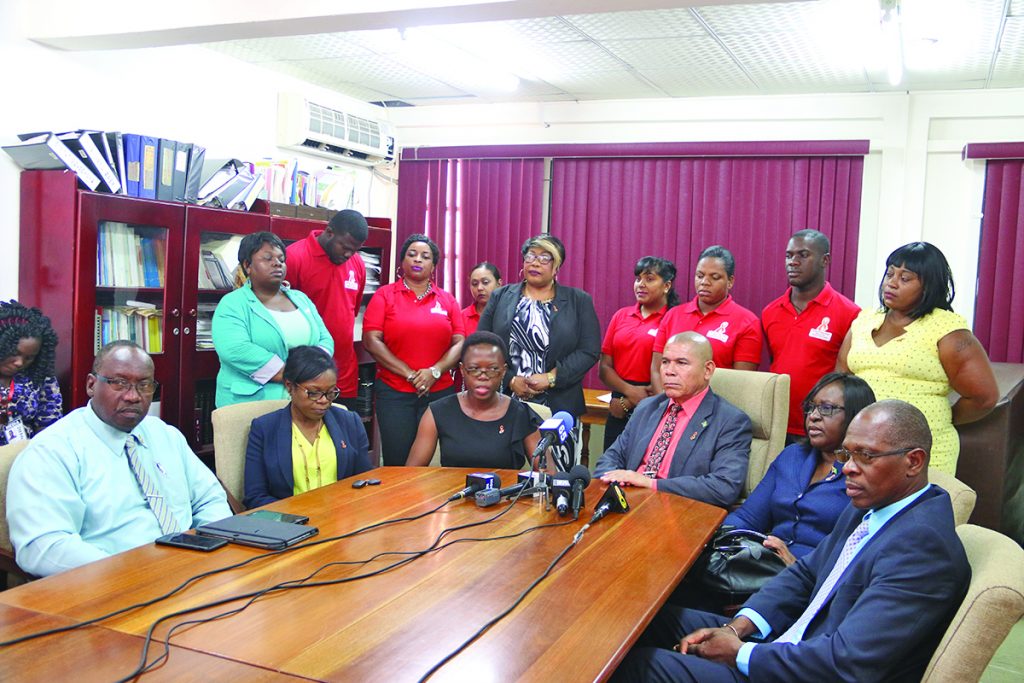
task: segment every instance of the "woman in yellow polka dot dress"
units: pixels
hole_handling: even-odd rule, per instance
[[[853,373],[867,381],[879,400],[894,398],[905,400],[919,408],[928,419],[933,438],[930,466],[955,475],[960,440],[954,426],[978,420],[990,411],[998,398],[997,385],[986,353],[972,333],[966,320],[951,309],[954,292],[951,270],[942,252],[929,242],[915,242],[896,249],[887,259],[885,273],[879,287],[880,310],[863,310],[852,324],[839,353],[836,370]],[[961,396],[951,407],[948,396],[953,389]]]

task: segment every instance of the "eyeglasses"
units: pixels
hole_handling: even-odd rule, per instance
[[[845,410],[844,406],[840,406],[827,403],[816,404],[811,402],[807,402],[802,405],[802,409],[805,416],[810,416],[816,409],[821,417],[826,418],[834,415]]]
[[[908,447],[877,453],[871,453],[864,451],[852,451],[841,447],[835,451],[836,460],[842,463],[847,463],[852,457],[860,466],[869,465],[873,459],[887,456],[898,455],[903,456],[917,447]]]
[[[528,263],[537,262],[543,265],[547,265],[553,262],[554,258],[550,253],[546,253],[536,254],[532,252],[527,252],[523,257],[523,262]]]
[[[471,367],[462,366],[464,374],[480,378],[487,378],[492,379],[502,375],[506,372],[505,367],[499,368],[485,368],[469,366]]]
[[[304,390],[307,398],[312,401],[316,402],[326,397],[330,403],[334,401],[340,396],[341,391],[337,388],[335,388],[326,392],[315,390],[310,390],[298,385]]]
[[[96,378],[109,386],[114,392],[119,394],[127,392],[130,388],[134,388],[137,393],[142,396],[151,396],[155,393],[159,386],[158,382],[154,380],[144,380],[134,383],[122,378],[113,378],[97,374]]]

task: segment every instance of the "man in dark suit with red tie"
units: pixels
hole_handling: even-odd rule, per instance
[[[832,531],[815,550],[782,572],[746,602],[734,619],[671,606],[665,606],[617,671],[617,681],[888,681],[919,680],[969,586],[970,568],[955,529],[951,501],[946,491],[927,482],[931,436],[926,419],[918,409],[902,401],[890,400],[873,404],[854,417],[837,457],[843,464],[850,504]]]
[[[746,414],[714,394],[709,385],[715,369],[711,345],[703,335],[690,331],[674,335],[667,342],[663,351],[660,372],[664,393],[642,400],[623,432],[598,461],[595,472],[604,481],[654,489],[725,507],[735,502],[741,492],[747,473],[752,433],[751,422]]]

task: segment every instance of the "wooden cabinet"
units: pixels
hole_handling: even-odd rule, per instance
[[[132,338],[151,351],[160,388],[153,405],[163,420],[180,428],[194,450],[206,456],[212,452],[212,430],[209,420],[219,362],[209,340],[209,323],[218,301],[229,291],[222,278],[210,276],[210,259],[222,255],[229,275],[241,236],[261,230],[270,230],[289,243],[323,227],[324,221],[272,216],[264,202],[248,213],[78,190],[74,174],[60,171],[25,171],[21,175],[20,302],[41,308],[50,318],[59,337],[56,368],[68,411],[86,404],[85,380],[100,344],[111,339]],[[367,218],[372,227],[365,248],[370,262],[376,257],[382,265],[380,284],[390,282],[391,236],[390,219]],[[373,360],[359,350],[361,362]],[[373,271],[368,263],[368,290]]]

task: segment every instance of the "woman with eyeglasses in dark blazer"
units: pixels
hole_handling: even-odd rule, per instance
[[[244,502],[247,508],[256,507],[321,487],[371,469],[368,438],[360,418],[354,413],[331,404],[341,394],[337,387],[337,372],[333,357],[320,347],[299,346],[291,349],[283,371],[283,383],[292,400],[287,406],[253,420],[248,441],[244,479]]]

